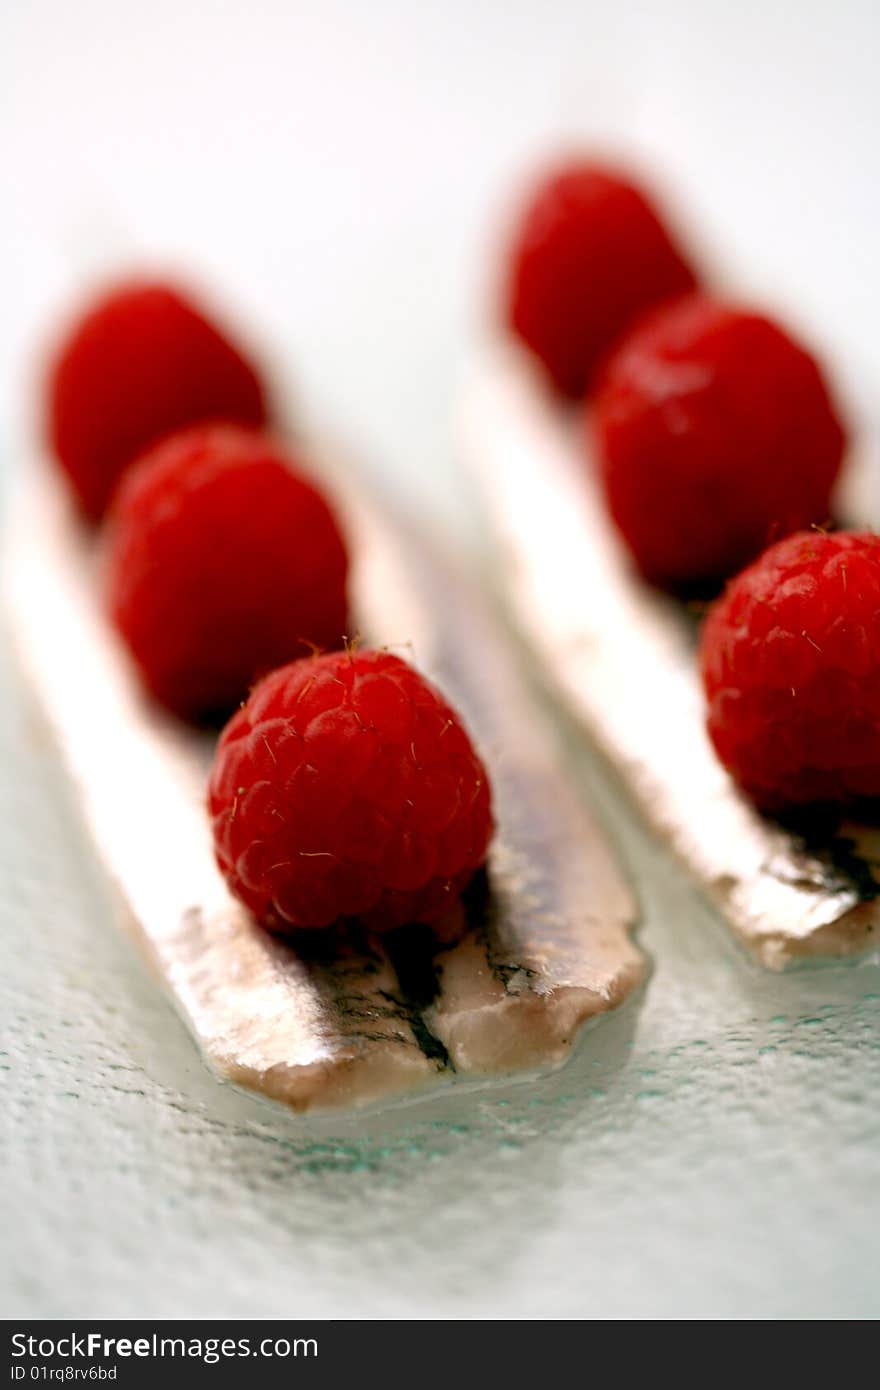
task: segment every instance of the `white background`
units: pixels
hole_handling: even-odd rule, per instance
[[[3,189],[0,372],[4,423],[20,418],[23,374],[84,277],[148,258],[189,270],[218,292],[281,363],[286,387],[356,438],[376,465],[450,505],[450,408],[471,328],[488,310],[499,224],[521,179],[560,145],[613,139],[654,167],[678,216],[691,222],[696,246],[745,292],[780,304],[807,328],[865,412],[876,398],[878,162],[880,28],[873,0],[743,0],[643,0],[491,0],[412,4],[396,0],[237,0],[156,0],[137,6],[117,0],[4,0],[0,32]]]
[[[572,748],[571,761],[597,793],[646,906],[642,941],[657,967],[644,1002],[601,1024],[565,1071],[549,1082],[327,1127],[286,1117],[214,1085],[168,1006],[119,933],[51,752],[41,744],[5,646],[0,647],[0,1084],[4,1143],[0,1219],[5,1241],[3,1312],[63,1316],[307,1315],[876,1316],[880,971],[875,964],[815,970],[780,979],[748,966],[594,767]],[[470,345],[487,312],[499,220],[521,175],[562,141],[616,138],[657,169],[703,252],[739,288],[783,306],[822,346],[863,419],[878,417],[878,8],[872,0],[715,3],[537,0],[198,3],[194,0],[4,0],[0,12],[0,245],[0,443],[8,460],[24,456],[27,384],[44,338],[83,278],[145,256],[191,269],[238,311],[275,360],[286,389],[360,444],[375,467],[452,526],[463,513],[452,448],[452,405]]]

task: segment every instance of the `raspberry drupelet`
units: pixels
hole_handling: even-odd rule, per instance
[[[708,708],[708,731],[720,760],[739,784],[764,809],[775,811],[803,802],[838,802],[880,796],[880,537],[872,534],[800,532],[774,545],[732,582],[710,611],[701,638],[701,667]]]
[[[207,419],[229,419],[253,425],[264,424],[267,415],[263,389],[255,371],[237,347],[192,303],[171,285],[131,280],[100,296],[72,327],[52,362],[48,381],[47,422],[51,447],[85,515],[99,520],[123,471],[142,451],[165,434]]]
[[[514,332],[541,361],[559,393],[576,399],[590,388],[599,362],[636,316],[662,300],[691,290],[696,282],[694,272],[675,245],[645,194],[616,169],[588,161],[577,161],[558,168],[537,187],[517,227],[509,261],[506,294],[506,320]]]
[[[147,686],[158,700],[179,715],[194,719],[225,716],[244,698],[256,677],[313,648],[341,647],[347,624],[347,550],[332,511],[318,489],[295,470],[295,462],[280,445],[258,430],[230,425],[198,426],[167,438],[141,458],[124,477],[107,518],[104,581],[107,607]]]
[[[437,918],[447,912],[484,859],[493,830],[490,787],[486,771],[454,709],[411,665],[386,651],[352,650],[300,659],[268,675],[227,725],[220,740],[210,780],[208,800],[217,862],[233,894],[270,930],[325,927],[342,918],[357,917],[375,929]]]
[[[587,454],[593,458],[594,425],[600,475],[611,515],[641,572],[652,582],[675,589],[728,577],[754,558],[768,543],[805,526],[826,523],[846,441],[840,417],[815,359],[786,332],[761,315],[695,293],[650,314],[626,336],[606,365],[595,403],[594,419],[585,419]]]

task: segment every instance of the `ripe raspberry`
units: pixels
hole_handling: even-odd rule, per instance
[[[211,419],[224,419],[259,425],[267,419],[263,391],[255,371],[234,346],[202,314],[173,288],[157,283],[133,282],[121,285],[98,299],[73,327],[53,361],[48,384],[48,426],[52,448],[85,513],[96,520],[103,514],[120,474],[137,455],[163,435],[188,425]]]
[[[880,537],[869,534],[800,532],[776,544],[734,580],[713,607],[703,629],[701,644],[702,675],[708,703],[708,730],[721,762],[759,805],[771,810],[806,801],[839,801],[880,795]]]
[[[443,914],[483,861],[493,829],[489,781],[457,714],[422,676],[400,658],[383,651],[361,651],[307,657],[273,672],[261,682],[221,735],[208,792],[217,860],[233,894],[271,929],[326,926],[343,917],[358,916],[377,929],[411,921],[429,921]]]
[[[346,549],[330,509],[316,488],[293,471],[282,447],[255,429],[216,424],[195,427],[167,438],[131,467],[114,498],[108,518],[105,587],[111,618],[127,643],[149,689],[169,708],[189,718],[227,712],[244,697],[254,678],[314,646],[340,646],[346,626]]]
[[[725,577],[759,554],[769,541],[828,518],[831,490],[840,466],[846,438],[816,361],[767,318],[695,294],[651,314],[625,338],[607,364],[596,400],[595,413],[601,475],[611,515],[646,578],[671,587]]]
[[[539,185],[518,226],[509,267],[506,313],[511,327],[545,366],[558,391],[577,398],[590,387],[598,363],[637,314],[660,301],[694,288],[695,275],[677,250],[645,195],[615,170],[585,161],[563,166]]]

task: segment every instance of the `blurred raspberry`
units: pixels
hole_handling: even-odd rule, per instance
[[[217,861],[232,891],[265,926],[275,929],[328,926],[339,918],[357,916],[378,930],[410,921],[429,921],[445,913],[484,859],[493,829],[489,780],[457,714],[416,670],[389,652],[363,650],[305,658],[268,675],[226,727],[219,744],[208,789]]]
[[[869,534],[801,532],[777,543],[732,582],[713,607],[703,629],[701,648],[702,675],[708,704],[708,730],[721,762],[760,806],[773,810],[808,801],[842,801],[880,795],[880,537]]]
[[[244,698],[255,678],[310,649],[341,646],[346,626],[347,552],[333,515],[315,486],[298,475],[283,448],[259,431],[233,425],[198,426],[167,438],[135,463],[117,491],[107,521],[105,583],[108,608],[149,689],[162,703],[183,716],[197,718],[225,714]]]
[[[260,426],[267,419],[263,392],[258,376],[234,345],[176,290],[163,284],[134,281],[118,286],[95,301],[67,335],[51,367],[48,385],[48,424],[51,446],[85,513],[96,520],[103,514],[120,475],[135,457],[164,434],[207,419],[227,419]]]
[[[662,585],[679,586],[727,577],[758,554],[770,542],[806,525],[828,521],[831,490],[839,470],[846,436],[815,359],[769,319],[696,294],[649,314],[621,343],[606,365],[594,407],[601,475],[611,515],[645,577]]]
[[[636,316],[658,302],[694,288],[694,273],[679,253],[645,195],[616,170],[585,161],[561,167],[538,186],[516,230],[509,268],[506,313],[511,328],[542,362],[559,392],[575,398],[583,394],[591,385],[597,365]]]

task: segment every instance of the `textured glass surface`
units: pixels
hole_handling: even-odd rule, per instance
[[[213,1081],[174,1012],[112,918],[112,906],[51,753],[42,743],[4,646],[1,695],[11,714],[2,729],[2,898],[0,914],[4,1176],[0,1204],[11,1259],[6,1313],[254,1316],[335,1313],[406,1315],[868,1315],[876,1312],[876,1206],[880,1064],[880,968],[851,963],[775,976],[748,962],[669,860],[632,821],[599,771],[575,748],[571,762],[599,793],[636,877],[646,914],[640,940],[656,963],[645,993],[587,1033],[569,1066],[552,1076],[340,1120],[301,1121]]]

